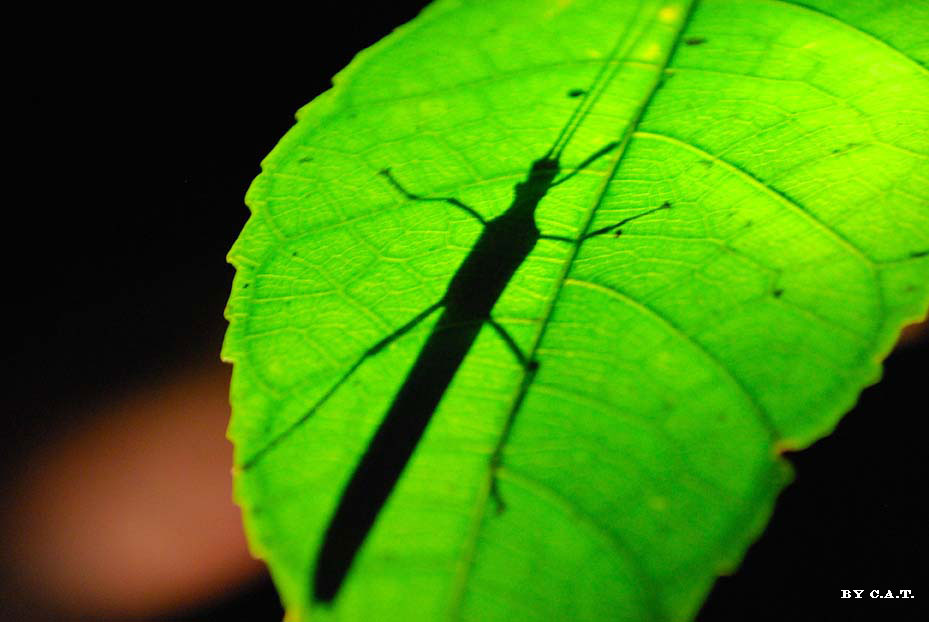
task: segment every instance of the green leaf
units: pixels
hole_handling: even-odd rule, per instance
[[[780,452],[798,449],[829,433],[862,389],[879,378],[879,362],[906,321],[919,317],[929,304],[929,6],[923,1],[760,0],[442,0],[377,44],[365,51],[334,79],[334,86],[298,113],[298,123],[265,160],[246,200],[254,213],[229,255],[237,272],[226,316],[230,322],[223,356],[234,363],[230,436],[236,445],[236,501],[242,506],[253,552],[267,560],[291,619],[438,620],[439,619],[679,620],[693,617],[718,574],[734,570],[749,544],[760,534],[778,493],[791,477]],[[388,167],[398,184],[423,197],[455,197],[489,220],[505,212],[512,202],[514,185],[545,155],[581,100],[594,104],[572,132],[560,163],[565,173],[614,140],[621,144],[547,192],[534,219],[544,235],[578,239],[624,219],[646,214],[613,233],[584,238],[581,244],[541,239],[505,288],[492,317],[540,364],[533,378],[496,331],[486,324],[445,395],[332,605],[313,604],[313,569],[329,521],[361,457],[436,321],[435,313],[375,353],[363,354],[441,299],[483,229],[473,217],[446,202],[410,200],[378,172]]]

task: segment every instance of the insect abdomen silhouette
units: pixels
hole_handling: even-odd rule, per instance
[[[410,459],[440,401],[510,279],[532,250],[540,236],[534,217],[535,210],[560,170],[557,157],[546,156],[533,163],[525,181],[516,184],[513,203],[504,213],[487,223],[477,241],[452,278],[440,303],[444,309],[346,487],[325,534],[314,572],[313,595],[317,601],[328,603],[333,601],[376,518]]]

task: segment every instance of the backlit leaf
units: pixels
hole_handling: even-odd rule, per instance
[[[253,214],[229,256],[238,270],[226,315],[231,320],[223,355],[234,363],[230,436],[236,445],[236,487],[253,550],[267,560],[292,620],[682,620],[694,615],[718,574],[735,569],[747,547],[761,532],[778,493],[789,480],[783,449],[799,449],[828,433],[864,387],[879,378],[880,364],[902,325],[925,312],[929,300],[929,6],[924,1],[642,0],[439,0],[407,25],[361,54],[334,80],[335,87],[301,110],[297,123],[265,161],[246,198]],[[539,230],[571,240],[668,203],[622,228],[572,244],[563,240],[540,239],[493,309],[493,317],[540,366],[520,402],[526,372],[496,331],[485,324],[364,545],[332,606],[313,604],[313,568],[328,523],[349,478],[435,323],[434,314],[367,358],[363,354],[440,299],[481,232],[480,222],[445,202],[410,201],[379,172],[386,168],[410,192],[426,197],[456,197],[488,220],[512,204],[514,186],[553,143],[581,100],[594,104],[571,135],[560,166],[568,173],[608,143],[622,143],[546,194],[535,215]],[[611,76],[602,94],[588,94],[598,74]]]

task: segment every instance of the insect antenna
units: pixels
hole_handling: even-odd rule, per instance
[[[543,158],[558,160],[575,133],[592,109],[622,66],[621,59],[625,57],[628,51],[638,40],[644,31],[648,21],[640,19],[629,24],[620,35],[610,52],[604,60],[591,85],[581,98],[571,115],[562,128],[559,134]],[[638,29],[634,36],[629,36],[633,29]]]

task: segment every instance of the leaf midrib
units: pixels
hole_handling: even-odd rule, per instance
[[[540,328],[532,345],[527,354],[528,360],[534,360],[551,319],[555,307],[583,243],[584,237],[589,232],[597,212],[606,194],[610,182],[615,175],[627,151],[628,146],[646,110],[663,82],[664,74],[681,42],[683,33],[687,28],[699,0],[691,0],[672,42],[661,63],[656,65],[655,77],[641,105],[623,131],[623,137],[613,161],[605,173],[603,182],[591,205],[586,221],[557,281],[540,323]],[[465,557],[459,571],[451,602],[450,619],[456,620],[460,618],[466,588],[472,571],[477,542],[499,462],[523,398],[529,387],[524,369],[522,379],[512,401],[513,406],[505,421],[496,446],[488,462],[487,477],[476,501],[469,537],[464,546]],[[639,559],[632,559],[631,566],[641,572],[644,567]],[[660,618],[664,617],[664,612],[652,611]],[[650,582],[650,577],[642,576],[643,581]],[[660,602],[656,593],[654,602]]]

